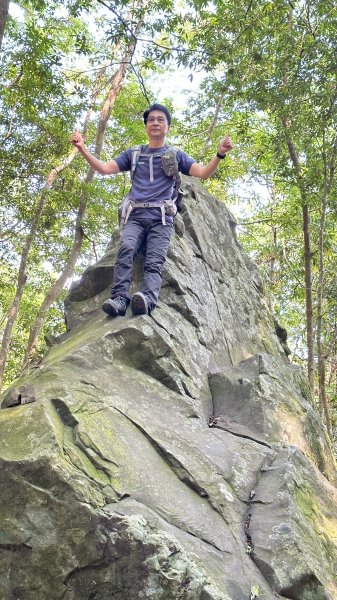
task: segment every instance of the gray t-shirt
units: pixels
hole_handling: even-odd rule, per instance
[[[161,148],[151,148],[147,145],[143,145],[134,174],[132,185],[132,197],[135,202],[157,202],[161,200],[166,200],[172,197],[174,182],[173,178],[166,175],[163,170],[160,155],[168,149],[167,144]],[[179,171],[188,176],[192,164],[197,161],[179,149],[176,155]],[[132,147],[123,152],[115,159],[121,171],[131,171]],[[137,210],[137,216],[147,218],[153,216],[153,211],[156,210],[159,214],[161,209],[152,209],[143,208],[141,209],[134,209],[133,213]]]

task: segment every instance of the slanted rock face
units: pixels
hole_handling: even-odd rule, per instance
[[[289,364],[283,342],[275,333],[275,323],[267,308],[258,271],[236,242],[233,219],[223,204],[208,195],[197,181],[185,180],[186,209],[176,219],[174,236],[165,266],[160,302],[153,315],[112,319],[101,312],[100,304],[109,294],[118,240],[117,231],[105,257],[88,269],[69,294],[66,304],[67,331],[51,349],[41,365],[13,386],[2,398],[0,453],[0,517],[0,600],[132,600],[150,598],[157,600],[250,600],[254,599],[335,600],[337,596],[337,506],[335,468],[325,432],[311,404],[303,371]],[[135,264],[134,290],[141,278],[142,259]]]

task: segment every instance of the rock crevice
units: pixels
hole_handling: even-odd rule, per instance
[[[208,195],[199,183],[190,178],[184,180],[185,208],[175,221],[174,235],[164,269],[160,302],[151,316],[132,317],[129,308],[124,318],[110,319],[99,308],[109,294],[119,234],[115,231],[105,257],[87,269],[80,280],[74,284],[65,302],[67,330],[50,349],[37,370],[32,368],[1,397],[0,482],[0,574],[2,585],[0,600],[138,600],[248,600],[253,597],[265,599],[334,600],[337,596],[337,504],[335,464],[325,431],[311,401],[303,370],[289,363],[285,330],[272,318],[263,294],[263,284],[255,266],[242,250],[235,236],[235,221],[224,205]],[[142,274],[142,257],[135,261],[133,292],[137,290]]]

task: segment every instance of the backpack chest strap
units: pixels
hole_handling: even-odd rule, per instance
[[[132,160],[132,172],[134,173],[137,165],[140,159],[144,158],[148,160],[149,166],[149,176],[150,182],[154,182],[154,163],[153,165],[154,158],[161,158],[161,153],[151,153],[137,152],[137,151],[133,153]]]

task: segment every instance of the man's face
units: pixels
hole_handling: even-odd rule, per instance
[[[147,122],[145,128],[147,134],[149,138],[160,138],[165,136],[169,130],[169,126],[168,123],[167,118],[164,112],[156,110],[149,113]]]

